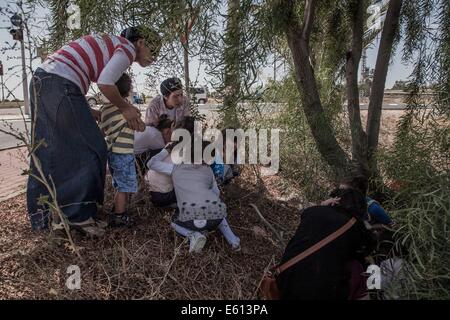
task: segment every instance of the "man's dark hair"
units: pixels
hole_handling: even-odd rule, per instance
[[[168,98],[172,92],[183,89],[183,86],[180,79],[175,77],[166,79],[161,83],[160,88],[161,93],[164,97]]]
[[[126,96],[127,98],[132,90],[132,81],[129,75],[125,73],[124,73],[115,84],[116,85],[121,96],[125,98]]]
[[[157,32],[150,28],[140,25],[142,26],[129,27],[122,31],[120,36],[128,40],[133,43],[141,39],[144,39],[147,45],[150,49],[154,51],[154,54],[158,54],[157,53],[161,47],[162,41],[161,36]]]

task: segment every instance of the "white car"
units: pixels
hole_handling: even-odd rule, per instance
[[[194,101],[194,103],[201,104],[206,104],[208,100],[207,90],[203,87],[199,87],[197,88],[192,88],[191,99],[195,100]]]

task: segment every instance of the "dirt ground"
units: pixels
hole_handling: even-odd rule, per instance
[[[264,191],[256,186],[256,176],[251,168],[245,168],[242,175],[224,190],[224,198],[229,208],[229,222],[236,234],[241,238],[242,251],[233,253],[219,231],[210,234],[203,252],[198,255],[188,254],[188,244],[170,228],[171,211],[156,209],[148,202],[135,207],[133,212],[137,218],[138,225],[132,229],[110,230],[102,239],[88,239],[76,234],[74,240],[84,261],[80,261],[67,242],[57,241],[45,233],[33,233],[30,228],[26,211],[24,194],[0,204],[0,238],[0,299],[198,299],[253,299],[257,297],[256,291],[263,273],[282,253],[282,248],[267,226],[263,224],[250,203],[255,204],[268,221],[278,229],[278,225],[288,226],[285,234],[286,238],[294,231],[299,222],[299,210],[303,205],[299,196],[292,189],[288,192],[279,177],[264,177]],[[66,269],[71,265],[79,265],[81,273],[81,290],[69,290],[65,285],[69,275]],[[110,194],[106,200],[107,205],[111,203]]]
[[[404,112],[403,110],[383,110],[381,119],[380,132],[380,136],[379,141],[381,146],[386,147],[390,147],[393,145],[396,131],[397,129],[397,124]],[[367,118],[367,110],[361,110],[361,116],[362,120],[363,128],[366,128]]]

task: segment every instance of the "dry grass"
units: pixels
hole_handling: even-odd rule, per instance
[[[170,228],[170,212],[154,208],[148,203],[135,207],[134,211],[139,225],[132,229],[109,231],[104,238],[95,240],[77,236],[75,240],[85,261],[83,266],[68,246],[57,242],[46,234],[31,232],[26,214],[25,195],[0,203],[0,256],[0,299],[215,299],[253,299],[257,297],[257,287],[265,269],[283,253],[267,227],[263,225],[249,203],[255,203],[268,220],[275,225],[288,226],[287,235],[294,231],[299,222],[298,209],[302,204],[295,190],[289,192],[277,176],[263,178],[265,189],[258,188],[253,171],[246,168],[241,176],[224,190],[224,198],[229,208],[229,221],[236,234],[241,238],[242,252],[232,252],[220,232],[210,234],[202,255],[189,255],[187,242]],[[81,290],[70,290],[65,287],[67,266],[77,263],[81,269]],[[112,203],[108,195],[107,210]]]
[[[406,112],[403,110],[383,110],[381,118],[380,133],[379,139],[381,147],[388,147],[386,148],[392,147],[395,138],[395,134],[397,130],[397,124],[401,117]],[[366,128],[367,119],[367,115],[368,111],[366,110],[361,110],[361,117],[362,123],[364,128]]]

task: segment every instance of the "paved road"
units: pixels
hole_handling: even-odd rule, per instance
[[[29,161],[27,158],[27,151],[25,147],[0,151],[0,202],[13,197],[23,192],[25,188],[27,177],[26,175],[22,175],[23,170],[28,168]]]
[[[26,126],[30,131],[30,121],[27,117],[26,121],[24,121],[21,115],[19,110],[16,108],[8,108],[6,109],[0,109],[0,150],[8,149],[22,145],[24,143],[17,139],[12,136],[1,131],[11,132],[15,134],[21,133],[26,135]],[[200,105],[199,109],[201,113],[206,114],[210,111],[214,111],[219,110],[214,106],[204,105]],[[146,105],[139,105],[143,118],[145,117]]]
[[[388,104],[383,104],[383,110],[402,110],[406,108],[406,105],[404,104],[390,103]],[[360,109],[363,110],[367,110],[368,108],[368,104],[360,104]]]
[[[17,120],[9,121],[5,122],[0,120],[0,131],[2,130],[16,134],[19,132],[25,135],[26,130],[25,129],[25,124],[23,120]],[[0,150],[4,150],[4,149],[16,147],[23,144],[23,142],[15,138],[10,135],[3,132],[0,132]],[[28,131],[29,129],[29,121],[27,124]]]
[[[11,124],[13,129],[25,134],[25,124],[21,116],[20,111],[16,108],[0,109],[0,130],[5,130],[11,133],[11,130],[7,124]],[[0,150],[15,147],[23,144],[19,140],[0,131]],[[205,114],[207,117],[212,116],[223,106],[220,104],[202,104],[198,106],[198,108],[201,114]],[[272,112],[279,110],[282,106],[282,104],[268,103],[258,103],[261,112]],[[383,110],[401,110],[405,108],[405,104],[383,104]],[[138,106],[141,111],[143,118],[145,115],[145,110],[148,105],[140,105]],[[254,103],[242,103],[241,106],[244,107],[254,106]],[[361,110],[367,110],[368,106],[367,104],[361,104]],[[27,123],[28,130],[30,126],[29,119],[26,123]]]

